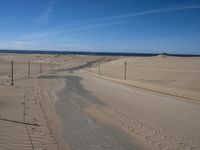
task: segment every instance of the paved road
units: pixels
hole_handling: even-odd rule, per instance
[[[56,108],[58,113],[61,117],[64,125],[64,137],[65,141],[69,147],[73,150],[134,150],[135,146],[128,136],[120,130],[108,124],[104,124],[97,122],[92,118],[84,113],[82,110],[86,107],[91,103],[100,106],[105,104],[93,96],[86,90],[82,86],[80,83],[81,78],[76,76],[66,76],[66,86],[64,90],[59,93],[59,99]]]
[[[57,104],[56,108],[64,123],[64,134],[66,143],[73,149],[89,150],[98,149],[106,150],[104,149],[122,150],[135,149],[140,146],[123,131],[128,131],[132,135],[138,137],[144,145],[152,149],[196,149],[200,148],[200,118],[199,120],[200,112],[200,105],[186,102],[176,98],[156,93],[129,87],[116,83],[97,78],[82,72],[82,73],[76,73],[66,77],[66,88],[58,94],[60,99]],[[116,118],[119,129],[115,128],[110,124],[101,124],[93,119],[82,111],[86,107],[91,103],[95,105],[105,107],[106,110],[111,108],[112,111],[108,110],[110,117]]]

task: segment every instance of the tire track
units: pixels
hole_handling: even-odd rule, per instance
[[[42,149],[55,150],[55,149],[60,150],[67,149],[64,147],[64,143],[61,147],[61,142],[57,138],[55,135],[57,132],[57,127],[56,125],[54,129],[51,128],[52,124],[56,124],[55,118],[51,116],[48,115],[51,110],[51,105],[48,104],[51,103],[52,99],[48,99],[48,97],[44,94],[46,89],[39,83],[41,82],[36,82],[36,84],[26,87],[26,93],[24,97],[24,103],[23,101],[24,107],[24,122],[29,122],[32,124],[40,124],[40,126],[36,126],[26,125],[26,129],[28,136],[29,134],[29,139],[31,142],[32,148],[33,150],[38,149]],[[46,84],[43,81],[42,84]]]
[[[140,85],[132,84],[127,83],[127,81],[122,81],[115,79],[113,79],[108,77],[102,76],[97,75],[99,74],[93,73],[87,71],[85,71],[89,74],[100,79],[101,79],[114,82],[125,85],[131,87],[147,91],[161,94],[174,97],[179,98],[179,100],[183,100],[190,103],[200,104],[200,99],[195,98],[193,97],[187,96],[180,94],[176,93],[178,92],[172,91],[174,92],[170,91],[164,91],[160,89],[157,89],[150,87],[149,88],[141,85],[140,87]]]
[[[54,109],[54,105],[51,98],[52,98],[49,91],[48,93],[48,89],[46,89],[47,83],[48,82],[49,86],[57,86],[57,84],[56,82],[51,85],[49,82],[51,82],[51,81],[47,81],[47,82],[43,81],[40,78],[39,81],[39,89],[37,89],[37,95],[39,102],[39,106],[47,128],[47,132],[48,132],[50,138],[48,142],[51,146],[55,147],[53,148],[49,147],[49,149],[56,149],[61,150],[66,149],[66,147],[63,141],[61,136],[62,134],[60,130],[59,131],[60,127],[58,124],[56,113]]]
[[[30,92],[26,90],[29,90],[29,88],[27,88],[25,89],[24,102],[24,113],[23,117],[24,115],[23,120],[24,124],[26,121],[26,97],[27,95],[26,94]],[[35,150],[32,139],[30,135],[29,129],[28,128],[26,123],[25,126],[29,139],[32,146],[32,149]]]
[[[99,113],[101,113],[105,115],[111,119],[114,123],[116,125],[128,132],[130,134],[147,144],[153,149],[166,150],[170,149],[171,150],[197,150],[200,145],[200,144],[187,137],[182,136],[174,135],[170,132],[162,128],[153,128],[143,123],[136,118],[123,111],[114,109],[109,107],[102,110],[98,108]]]
[[[5,119],[1,118],[0,120],[2,129],[0,135],[0,150],[1,148],[6,149],[24,149],[24,148],[28,150],[29,149],[35,150],[29,133],[28,126],[29,125],[34,126],[34,124],[28,123],[26,122],[25,117],[26,111],[25,113],[26,102],[25,98],[27,90],[25,87],[25,93],[23,97],[23,110],[22,115],[23,113],[22,123],[21,121],[17,121],[8,119]]]

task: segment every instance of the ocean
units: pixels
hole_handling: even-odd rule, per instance
[[[49,51],[43,50],[0,50],[0,53],[7,53],[24,54],[45,54],[62,55],[87,55],[104,56],[144,56],[142,57],[155,56],[160,55],[160,53],[134,53],[118,52],[91,52],[75,51],[58,51],[54,50]],[[168,56],[172,56],[187,57],[200,57],[200,55],[190,54],[173,54],[161,53]]]

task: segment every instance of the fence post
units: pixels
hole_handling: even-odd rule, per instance
[[[53,70],[52,62],[50,63],[51,67],[51,73]]]
[[[28,76],[30,79],[30,59],[28,62]]]
[[[127,66],[127,62],[125,60],[124,64],[125,68],[124,69],[124,80],[126,80],[126,76]]]
[[[54,72],[54,64],[52,62],[52,72]]]
[[[40,62],[40,73],[42,73],[42,64]]]
[[[92,65],[90,61],[90,73],[91,71],[91,65]]]
[[[87,61],[85,69],[88,70],[89,65],[89,61]]]
[[[99,76],[101,74],[100,65],[100,61],[99,64]]]
[[[14,79],[13,76],[14,78],[13,73],[14,73],[13,69],[13,66],[14,64],[12,59],[11,64],[11,86],[15,85],[14,84]]]

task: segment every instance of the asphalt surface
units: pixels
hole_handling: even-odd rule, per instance
[[[66,76],[66,85],[63,91],[59,92],[58,95],[59,99],[56,105],[56,110],[58,114],[61,118],[63,123],[64,131],[64,139],[67,145],[73,150],[132,150],[136,149],[134,144],[130,138],[124,132],[119,129],[114,127],[109,124],[96,122],[96,121],[81,110],[86,107],[91,103],[100,106],[105,104],[92,95],[85,89],[80,85],[81,78],[76,76]]]

